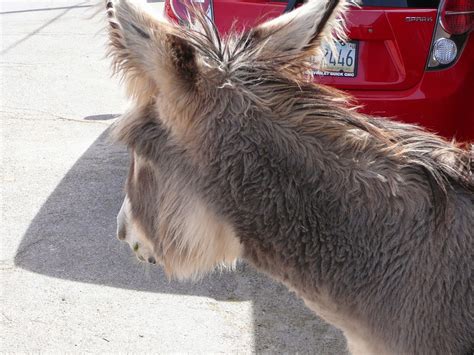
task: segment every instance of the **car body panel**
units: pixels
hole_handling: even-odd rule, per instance
[[[362,111],[369,114],[385,116],[406,122],[419,124],[443,136],[463,141],[474,141],[474,37],[471,33],[462,54],[453,66],[444,70],[425,71],[419,83],[408,90],[396,91],[383,91],[355,90],[349,91],[362,106]]]
[[[448,68],[440,70],[426,70],[436,25],[438,21],[438,10],[434,8],[418,8],[366,6],[360,8],[352,7],[347,15],[348,38],[358,42],[358,65],[355,77],[315,76],[315,81],[347,91],[361,107],[362,111],[369,114],[389,117],[407,122],[420,124],[448,138],[454,137],[459,140],[474,140],[474,37],[472,33],[468,35],[464,48],[455,63]],[[234,26],[238,31],[282,14],[286,6],[286,2],[259,0],[213,0],[214,20],[217,28],[224,35]]]

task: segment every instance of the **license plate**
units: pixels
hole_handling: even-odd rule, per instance
[[[331,50],[330,46],[326,45],[323,49],[324,56],[320,63],[319,68],[314,71],[314,75],[341,77],[355,77],[357,74],[358,42],[353,41],[345,43],[335,42],[335,51]]]

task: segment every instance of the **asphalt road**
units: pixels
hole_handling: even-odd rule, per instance
[[[1,43],[0,62],[1,195],[0,296],[0,352],[27,352],[38,351],[99,352],[280,353],[345,354],[344,340],[338,331],[321,321],[283,287],[243,265],[234,273],[214,274],[196,284],[169,282],[158,267],[145,267],[134,260],[130,251],[115,238],[115,218],[121,203],[128,160],[126,149],[109,143],[107,136],[108,127],[126,107],[127,103],[117,81],[111,78],[108,63],[104,58],[104,24],[100,18],[91,19],[91,1],[41,0],[13,0],[0,2]],[[154,3],[155,10],[161,13],[162,3]]]

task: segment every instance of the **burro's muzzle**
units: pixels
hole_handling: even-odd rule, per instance
[[[119,240],[127,242],[139,260],[144,262],[146,261],[153,264],[156,264],[156,259],[154,255],[152,244],[146,238],[142,228],[132,216],[131,209],[131,205],[128,196],[126,196],[123,202],[117,217],[117,237]]]
[[[128,197],[125,197],[119,212],[117,216],[117,238],[122,241],[126,240],[126,235],[127,215],[126,210],[130,208],[129,207],[130,201],[129,203]]]

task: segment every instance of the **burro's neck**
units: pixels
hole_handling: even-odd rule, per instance
[[[327,122],[302,128],[287,122],[258,118],[249,118],[236,121],[220,121],[205,136],[214,138],[204,140],[202,146],[202,181],[207,200],[214,204],[214,208],[234,226],[243,246],[246,257],[258,267],[283,280],[296,273],[302,285],[325,280],[337,264],[348,266],[356,257],[355,250],[362,250],[371,243],[376,244],[374,237],[385,223],[392,229],[397,218],[406,215],[406,209],[416,209],[416,206],[403,206],[397,202],[401,197],[404,176],[394,160],[385,157],[383,151],[377,152],[370,136],[361,131],[359,137],[348,137],[359,133],[354,127],[338,127]],[[423,209],[426,198],[421,190],[417,208]],[[355,141],[348,143],[349,138]]]

